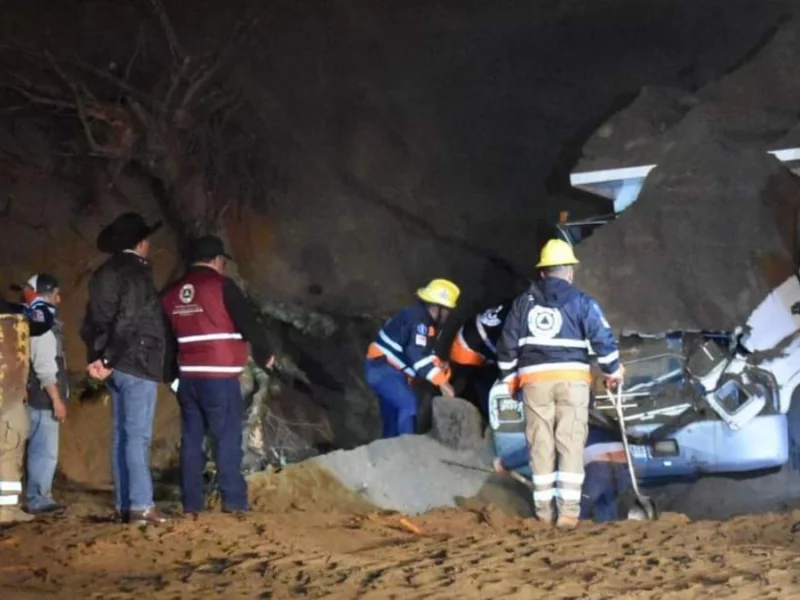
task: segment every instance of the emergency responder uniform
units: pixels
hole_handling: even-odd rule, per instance
[[[484,311],[468,321],[460,328],[453,341],[450,351],[450,361],[452,369],[454,385],[459,396],[475,405],[481,413],[484,419],[488,421],[488,399],[489,393],[497,378],[498,372],[496,364],[496,346],[501,333],[503,324],[511,307],[513,298]]]
[[[590,349],[596,354],[599,367],[610,381],[621,379],[621,368],[617,342],[597,302],[571,284],[571,270],[567,268],[578,263],[571,246],[562,240],[550,240],[544,247],[537,267],[544,271],[544,280],[532,284],[528,291],[516,299],[506,320],[498,347],[498,363],[503,381],[507,383],[512,393],[521,388],[525,407],[526,435],[530,449],[530,461],[534,487],[533,499],[538,519],[549,523],[553,521],[552,502],[555,497],[559,516],[557,525],[566,527],[578,524],[581,490],[584,479],[583,452],[588,430],[588,408],[590,397]],[[558,275],[562,271],[570,273],[566,279]]]
[[[365,380],[378,397],[383,429],[381,437],[386,438],[415,433],[418,409],[416,396],[410,384],[415,378],[428,381],[439,388],[449,387],[450,371],[446,363],[435,354],[433,347],[440,328],[446,318],[435,318],[429,307],[442,307],[448,310],[456,307],[460,291],[456,285],[448,280],[436,279],[417,291],[418,302],[407,308],[386,322],[369,348],[365,365]]]
[[[619,499],[632,490],[632,486],[623,445],[618,435],[597,427],[589,426],[589,431],[583,455],[586,476],[582,488],[580,507],[580,516],[582,520],[591,518],[596,522],[607,522],[619,520]],[[519,469],[529,461],[529,447],[524,447],[495,461],[495,469],[499,472]]]
[[[263,333],[245,296],[232,280],[221,273],[224,262],[214,262],[228,257],[220,239],[214,236],[204,236],[193,242],[192,256],[193,264],[184,277],[172,285],[163,295],[162,304],[178,346],[179,381],[177,391],[182,423],[181,452],[181,486],[184,513],[198,513],[205,508],[203,481],[205,459],[202,446],[207,430],[211,433],[216,449],[216,466],[224,512],[243,512],[248,510],[247,485],[241,472],[243,415],[244,409],[239,380],[249,357],[248,341],[252,344],[254,359],[263,368],[269,363],[270,355]]]

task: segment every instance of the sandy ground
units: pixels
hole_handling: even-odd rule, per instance
[[[250,487],[257,512],[241,517],[213,513],[149,529],[118,525],[103,517],[109,498],[100,493],[66,494],[71,509],[66,516],[0,529],[0,598],[298,598],[723,598],[800,598],[800,512],[740,518],[725,522],[690,522],[681,515],[667,515],[657,522],[627,522],[604,526],[586,523],[573,532],[554,531],[506,514],[494,505],[475,500],[462,502],[462,508],[438,510],[415,518],[373,509],[355,493],[340,487],[334,479],[311,467],[266,476]]]

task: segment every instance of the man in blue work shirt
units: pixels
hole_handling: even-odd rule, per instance
[[[583,456],[585,472],[585,478],[582,486],[580,508],[580,520],[591,519],[596,522],[607,522],[619,520],[618,499],[633,489],[623,446],[619,435],[598,427],[590,426]],[[527,464],[529,459],[529,449],[525,446],[504,458],[498,457],[494,459],[494,470],[499,473],[515,470]]]
[[[383,428],[382,437],[387,438],[416,433],[417,399],[410,385],[414,379],[426,380],[439,388],[443,395],[453,398],[454,392],[450,382],[450,370],[446,363],[435,354],[433,347],[439,330],[457,304],[460,293],[458,286],[448,280],[436,279],[417,291],[418,301],[386,322],[368,349],[365,366],[365,378],[368,385],[378,397]]]

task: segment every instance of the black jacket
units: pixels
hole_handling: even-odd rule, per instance
[[[89,302],[80,335],[86,344],[89,363],[102,358],[108,367],[142,378],[157,381],[164,380],[165,366],[170,360],[165,319],[154,283],[152,268],[148,261],[131,252],[124,252],[113,256],[94,272],[89,283]]]

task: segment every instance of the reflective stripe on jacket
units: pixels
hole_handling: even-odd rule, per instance
[[[620,367],[617,341],[596,301],[564,280],[556,278],[547,278],[540,283],[534,283],[529,290],[516,299],[505,322],[498,346],[498,365],[503,381],[509,384],[512,390],[520,386],[541,381],[590,381],[590,350],[595,354],[600,370],[609,375],[616,373]]]
[[[478,366],[495,362],[497,350],[496,346],[502,330],[503,324],[511,308],[512,300],[508,300],[500,305],[487,309],[463,325],[455,337],[450,350],[450,362],[466,365]]]
[[[449,381],[450,373],[440,358],[434,353],[433,348],[437,333],[431,316],[423,304],[418,302],[402,311],[387,321],[377,335],[376,339],[369,347],[367,354],[368,360],[384,359],[390,364],[410,377],[425,379],[440,387]]]
[[[167,290],[162,299],[162,303],[178,343],[178,365],[181,376],[212,378],[238,376],[243,370],[248,358],[248,345],[234,323],[226,308],[223,294],[224,276],[211,269],[198,269],[191,271]]]

